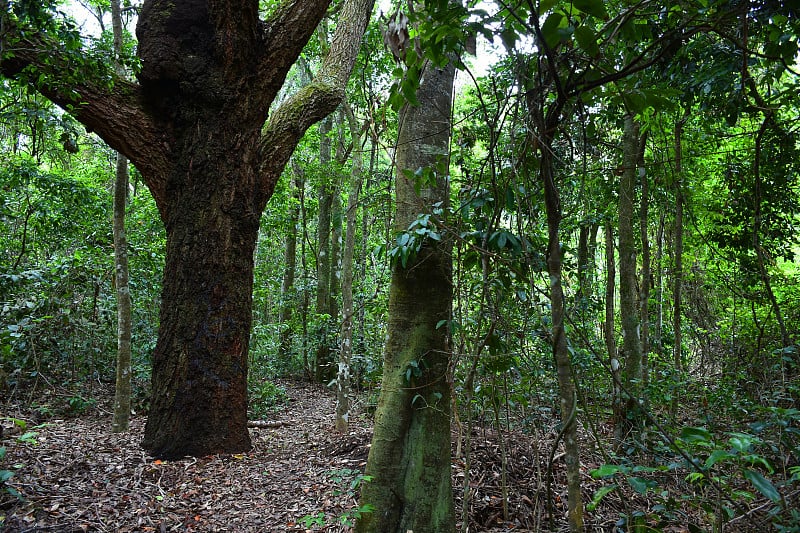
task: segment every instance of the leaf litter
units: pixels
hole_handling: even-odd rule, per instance
[[[15,406],[1,417],[5,432],[0,432],[0,447],[6,447],[6,457],[0,457],[0,468],[14,473],[0,490],[0,530],[10,532],[262,532],[303,531],[350,532],[353,514],[358,505],[355,486],[365,468],[371,437],[371,418],[361,413],[351,417],[350,431],[344,436],[333,429],[334,394],[324,387],[300,381],[279,380],[290,400],[268,420],[250,425],[253,450],[244,454],[211,456],[170,461],[155,460],[140,448],[146,418],[133,417],[129,433],[111,434],[111,413],[99,407],[79,418],[51,419],[37,425],[36,414]],[[565,531],[566,484],[562,453],[556,453],[552,471],[552,490],[547,492],[547,460],[556,435],[557,420],[544,420],[534,429],[502,431],[502,440],[493,428],[477,425],[470,433],[469,501],[467,515],[469,532]],[[601,505],[586,515],[587,531],[622,531],[615,526],[622,514],[631,509],[648,509],[652,504],[645,495],[619,490],[606,495]],[[456,514],[460,530],[467,459],[454,454],[452,475]],[[590,467],[602,464],[602,457],[596,452],[583,455],[582,486],[586,502],[608,482],[591,478]],[[28,421],[24,431],[6,421],[15,419]],[[680,527],[664,524],[663,531],[688,531]],[[507,497],[507,514],[502,507],[504,479]]]

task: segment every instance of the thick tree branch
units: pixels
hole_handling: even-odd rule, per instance
[[[7,23],[5,30],[3,49],[5,53],[0,64],[0,73],[7,78],[18,78],[24,75],[37,82],[36,88],[40,93],[71,114],[91,132],[95,132],[110,146],[130,159],[142,173],[158,204],[162,205],[165,191],[163,176],[167,163],[167,141],[140,104],[140,90],[138,85],[118,77],[110,70],[98,72],[96,68],[68,56],[57,43],[51,42],[41,35],[30,31],[25,38],[20,38],[15,27]],[[38,84],[39,73],[44,75],[43,82]]]
[[[332,41],[330,50],[313,82],[303,88],[285,101],[274,111],[266,125],[261,144],[261,166],[262,192],[268,197],[274,188],[275,184],[298,142],[308,128],[335,110],[344,97],[346,85],[359,51],[362,37],[372,12],[375,0],[346,0],[342,8]]]
[[[264,95],[265,101],[272,102],[283,85],[286,75],[297,59],[327,10],[331,0],[287,0],[282,7],[276,9],[273,16],[264,23],[263,38],[265,45],[265,52],[260,59],[256,68],[257,78],[262,85],[260,92]]]

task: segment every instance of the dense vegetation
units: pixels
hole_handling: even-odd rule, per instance
[[[290,376],[334,384],[345,320],[352,322],[346,379],[374,405],[382,378],[390,279],[441,240],[452,247],[452,312],[434,326],[447,337],[453,417],[458,453],[468,456],[473,425],[532,435],[545,426],[579,450],[600,452],[604,462],[591,473],[606,482],[578,506],[592,512],[612,491],[646,496],[647,508],[630,508],[618,521],[625,531],[664,530],[681,523],[693,531],[771,527],[780,531],[800,531],[800,351],[800,266],[798,262],[800,199],[800,67],[798,59],[799,12],[787,2],[703,1],[671,4],[538,1],[458,4],[432,1],[408,13],[410,33],[418,42],[393,58],[383,42],[394,43],[385,18],[373,17],[348,86],[346,103],[302,137],[261,218],[256,254],[248,382],[250,418],[261,418],[280,393],[270,380]],[[23,403],[43,416],[85,413],[114,380],[117,329],[111,214],[116,153],[36,90],[49,82],[27,75],[2,80],[0,101],[0,389],[5,402]],[[394,231],[395,159],[402,106],[415,105],[424,61],[458,65],[448,163],[398,172],[423,192],[445,178],[450,199],[424,206],[404,231]],[[157,204],[134,168],[126,213],[133,309],[133,410],[142,414],[149,409],[151,358],[157,338],[166,239]],[[326,57],[330,29],[322,25],[290,73],[283,91],[294,93]],[[110,61],[108,30],[83,41],[92,61]],[[423,354],[401,368],[409,384],[428,371]],[[136,73],[135,39],[128,33],[126,65]],[[343,291],[352,290],[351,312],[342,313]],[[466,52],[476,33],[479,46],[475,59]],[[104,2],[89,2],[103,18]],[[572,529],[582,527],[570,513]],[[464,500],[469,505],[467,471]]]

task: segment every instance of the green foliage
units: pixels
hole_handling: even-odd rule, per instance
[[[56,396],[59,405],[43,403],[53,413],[80,414],[95,404],[93,381],[112,381],[116,346],[116,305],[113,284],[113,243],[110,224],[112,199],[108,184],[112,178],[111,152],[80,132],[74,120],[37,98],[13,91],[3,95],[10,100],[0,116],[8,134],[0,138],[0,143],[7,151],[0,160],[0,288],[0,387],[11,400],[43,384],[62,385],[71,391],[79,387],[82,393],[68,397]],[[128,225],[131,289],[134,300],[134,388],[141,407],[145,407],[150,354],[156,337],[164,236],[152,198],[137,194],[130,196]],[[64,135],[81,150],[75,154],[64,145]],[[133,187],[141,189],[133,171]]]
[[[404,378],[406,383],[410,385],[414,383],[414,381],[422,376],[424,371],[428,367],[423,359],[418,361],[417,360],[413,360],[409,362],[404,372]]]
[[[407,268],[415,259],[427,241],[439,242],[444,238],[437,225],[441,223],[440,218],[443,213],[441,203],[435,203],[432,208],[432,214],[419,214],[415,220],[410,224],[407,230],[398,234],[395,239],[395,245],[390,248],[384,245],[377,247],[375,251],[375,255],[383,255],[384,251],[392,265]]]
[[[365,475],[362,471],[346,468],[330,470],[327,475],[336,485],[334,495],[346,494],[351,501],[358,499],[358,495],[361,485],[372,481],[372,476]],[[360,519],[363,514],[374,512],[374,506],[367,504],[352,506],[333,520],[340,526],[353,527],[356,520]],[[328,517],[321,511],[313,515],[306,515],[298,520],[307,528],[316,527],[324,528],[330,523]]]
[[[712,481],[717,489],[725,491],[725,498],[735,506],[738,500],[752,500],[755,496],[752,491],[739,488],[741,484],[736,482],[739,476],[748,482],[749,486],[776,505],[776,516],[780,515],[780,510],[785,508],[786,504],[776,485],[765,476],[762,471],[773,476],[776,472],[764,453],[770,449],[769,443],[752,433],[728,432],[729,437],[724,441],[716,438],[704,427],[687,427],[682,430],[680,438],[675,442],[693,455],[694,470],[685,476],[688,481],[698,487]],[[737,510],[733,507],[724,507],[728,518],[732,518]],[[796,419],[797,413],[789,413],[790,417]]]
[[[249,378],[248,394],[249,396],[249,417],[256,419],[260,419],[264,417],[286,405],[289,400],[285,388],[270,381],[255,379],[252,373]]]
[[[23,495],[8,483],[14,475],[14,471],[4,468],[3,467],[6,455],[6,446],[0,446],[0,487],[2,491],[19,500],[24,500]],[[2,525],[2,516],[0,516],[0,525]],[[16,468],[20,467],[16,464]]]
[[[96,399],[92,398],[87,399],[80,395],[72,395],[67,401],[71,414],[78,416],[85,414],[90,409],[96,405],[97,401]]]
[[[616,221],[620,124],[623,113],[633,112],[647,136],[636,202],[648,184],[650,212],[644,222],[654,256],[649,275],[661,284],[650,293],[649,410],[691,460],[683,464],[666,435],[627,446],[626,460],[602,466],[592,474],[605,480],[587,507],[598,512],[615,496],[648,498],[653,508],[624,511],[618,526],[627,530],[690,522],[682,512],[694,504],[712,523],[742,514],[737,505],[764,502],[778,531],[797,531],[800,516],[781,499],[800,484],[800,470],[793,464],[800,441],[798,346],[784,346],[765,287],[768,278],[794,343],[800,318],[797,215],[800,211],[798,162],[796,57],[800,21],[789,3],[754,2],[743,12],[737,2],[709,2],[651,7],[586,0],[505,3],[488,13],[480,4],[429,0],[408,15],[411,44],[399,63],[378,52],[383,45],[378,24],[371,24],[347,94],[371,141],[352,148],[349,130],[341,135],[341,152],[371,160],[357,223],[356,311],[360,337],[354,340],[353,372],[359,385],[372,386],[380,381],[390,266],[409,268],[429,242],[453,242],[455,306],[436,327],[450,339],[458,400],[475,421],[496,423],[490,412],[505,412],[498,429],[557,427],[557,389],[553,363],[546,225],[540,167],[542,153],[553,155],[559,193],[568,339],[573,375],[586,399],[581,412],[587,423],[605,419],[612,399],[600,327],[605,286],[602,242],[589,251],[588,265],[578,265],[579,231]],[[51,83],[56,61],[68,61],[70,75],[57,83],[111,85],[111,35],[83,40],[56,2],[12,2],[9,22],[37,29],[37,35],[62,42],[64,53],[16,83],[3,80],[0,112],[0,395],[20,401],[26,388],[41,416],[84,413],[96,404],[92,383],[110,381],[115,342],[109,183],[113,156],[71,118],[31,91]],[[279,376],[302,376],[317,344],[336,350],[340,317],[313,313],[318,205],[313,190],[350,179],[350,160],[319,165],[320,131],[312,129],[295,152],[299,172],[280,181],[263,217],[256,263],[249,385],[251,416],[260,419],[287,402],[286,391],[272,380]],[[465,64],[467,43],[475,36],[499,44],[487,73],[456,94],[450,164],[405,173],[418,190],[449,179],[451,207],[433,206],[397,235],[392,235],[392,156],[379,146],[392,146],[398,120],[394,111],[415,100],[423,62]],[[164,237],[158,212],[133,171],[128,230],[134,312],[134,385],[140,406],[146,409],[150,357],[156,342]],[[671,353],[677,335],[667,326],[674,317],[674,214],[677,201],[683,201],[689,223],[684,230],[683,368],[677,369]],[[559,97],[566,100],[549,146],[532,133],[532,121]],[[294,285],[282,295],[284,238],[297,231],[297,271]],[[354,507],[338,518],[318,513],[299,520],[308,528],[347,525],[369,508]],[[337,491],[353,496],[364,477],[355,470],[331,472]],[[686,109],[681,174],[675,167],[675,123]],[[408,385],[423,375],[425,363],[423,357],[401,369]],[[133,73],[137,70],[134,36],[127,35],[122,59]],[[312,71],[324,50],[315,38],[302,54]],[[59,401],[39,393],[48,382],[67,391]],[[281,305],[293,309],[285,324],[276,323]],[[758,262],[754,237],[764,252],[766,277]],[[265,14],[277,13],[278,2],[261,2]],[[13,54],[18,41],[3,41],[3,54]],[[18,437],[30,445],[37,441],[33,429]],[[293,210],[302,207],[303,217],[290,228]],[[759,157],[753,140],[764,123]],[[288,179],[298,180],[299,193],[289,194]],[[15,469],[0,470],[3,488]],[[288,350],[281,352],[282,333],[288,332]],[[639,57],[638,67],[619,70]]]

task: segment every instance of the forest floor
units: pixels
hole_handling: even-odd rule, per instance
[[[268,420],[270,427],[250,428],[254,449],[242,455],[220,455],[171,461],[152,460],[140,447],[145,418],[134,416],[129,434],[110,433],[111,417],[107,409],[97,408],[78,418],[39,420],[21,408],[4,416],[28,421],[26,428],[9,428],[9,418],[2,420],[5,430],[0,446],[6,446],[6,457],[0,460],[0,469],[14,472],[7,485],[20,494],[19,498],[0,488],[0,530],[12,532],[68,532],[197,531],[255,532],[306,531],[348,532],[357,504],[357,486],[366,463],[371,437],[371,419],[363,414],[355,417],[347,436],[333,431],[334,396],[321,386],[295,381],[277,381],[286,391],[289,400]],[[548,498],[546,477],[549,454],[557,433],[551,428],[538,435],[504,432],[501,439],[492,429],[475,428],[471,441],[471,483],[473,495],[468,518],[469,532],[536,531],[563,531],[566,501],[563,455],[556,451],[553,469],[552,497]],[[637,495],[613,491],[587,518],[587,530],[612,532],[624,509],[630,509]],[[602,461],[588,454],[584,459],[584,500],[588,502],[604,482],[592,478],[588,472]],[[465,460],[456,456],[452,465],[457,517],[461,515]],[[507,516],[503,517],[503,448],[505,452],[505,481],[508,492]],[[680,525],[662,527],[660,531],[677,532],[689,531]],[[553,523],[548,520],[547,501],[553,502]],[[635,506],[649,507],[644,499]]]

